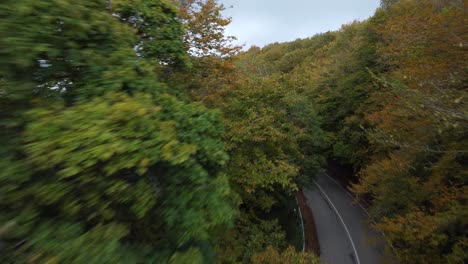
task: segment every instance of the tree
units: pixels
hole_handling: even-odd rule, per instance
[[[172,79],[174,80],[177,86],[181,86],[185,92],[188,91],[195,100],[202,101],[211,107],[218,107],[210,102],[217,99],[223,91],[219,91],[231,86],[236,80],[238,76],[235,67],[236,56],[242,47],[233,44],[235,37],[225,35],[225,29],[231,22],[231,18],[225,18],[221,13],[226,8],[215,0],[189,0],[187,1],[177,1],[182,22],[186,29],[184,36],[185,49],[190,56],[190,60],[191,68],[183,73],[174,75]]]
[[[390,8],[399,1],[401,0],[381,0],[380,2],[380,6],[385,9],[389,9]]]
[[[323,137],[313,105],[304,94],[283,83],[283,75],[276,73],[266,74],[262,71],[251,71],[251,69],[263,68],[267,64],[274,61],[265,62],[263,58],[269,50],[253,50],[240,55],[236,82],[214,94],[220,96],[208,99],[224,112],[224,121],[227,131],[225,138],[227,149],[231,158],[227,166],[227,173],[230,177],[233,188],[239,193],[241,199],[240,212],[240,217],[236,222],[235,232],[236,241],[246,241],[241,243],[245,247],[234,252],[239,254],[238,260],[244,262],[249,260],[253,252],[264,250],[269,245],[273,246],[279,250],[285,249],[285,244],[277,243],[277,239],[272,238],[271,226],[271,220],[264,216],[281,205],[281,200],[291,196],[297,188],[298,184],[310,181],[309,177],[319,170],[323,162],[323,157],[316,154],[323,146]],[[256,234],[251,236],[247,230],[256,230]]]
[[[232,44],[232,42],[237,39],[233,36],[227,36],[224,34],[226,26],[227,26],[231,23],[231,19],[223,17],[221,12],[225,10],[224,5],[220,4],[215,0],[187,0],[183,1],[179,1],[180,10],[182,21],[187,29],[184,39],[187,47],[191,55],[195,57],[208,57],[212,56],[227,57],[231,57],[237,54],[241,47]]]
[[[268,247],[267,250],[252,257],[252,263],[257,264],[274,264],[286,263],[309,264],[317,264],[321,262],[318,259],[310,253],[299,253],[295,251],[291,246],[283,252],[280,253],[271,247]]]
[[[223,130],[218,112],[207,109],[199,103],[182,102],[165,82],[167,71],[183,70],[187,58],[183,40],[183,28],[177,17],[176,9],[164,1],[25,1],[9,1],[0,7],[1,57],[0,69],[2,113],[2,155],[0,175],[0,218],[1,262],[137,263],[142,262],[182,263],[189,258],[200,263],[213,261],[212,247],[216,240],[212,233],[218,228],[229,225],[234,215],[229,184],[221,169],[227,160],[221,136]]]
[[[465,102],[466,92],[463,85],[466,81],[466,64],[463,59],[464,45],[462,40],[466,34],[463,29],[463,4],[459,1],[401,1],[379,15],[384,18],[375,28],[383,40],[378,52],[388,72],[374,76],[377,91],[370,99],[380,105],[380,109],[368,113],[366,118],[374,127],[369,132],[369,139],[377,150],[372,160],[361,172],[361,181],[352,188],[358,195],[372,197],[371,215],[377,222],[376,227],[386,233],[403,262],[416,263],[434,262],[439,263],[462,263],[466,257],[459,251],[466,246],[466,229],[465,212],[466,167],[463,163],[467,149]]]

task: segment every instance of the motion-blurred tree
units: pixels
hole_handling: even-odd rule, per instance
[[[230,222],[234,214],[229,203],[230,190],[226,177],[219,173],[227,159],[221,139],[222,129],[218,112],[209,110],[201,105],[182,102],[164,82],[166,70],[182,69],[187,62],[182,25],[177,18],[177,9],[165,1],[153,0],[125,1],[69,1],[65,0],[41,1],[22,0],[3,3],[0,7],[0,88],[2,139],[0,182],[1,261],[8,262],[130,263],[143,262],[160,262],[183,263],[188,258],[201,262],[212,261],[213,229]]]

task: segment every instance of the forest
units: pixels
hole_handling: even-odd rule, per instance
[[[399,263],[466,263],[468,259],[468,193],[467,20],[465,3],[461,0],[384,0],[371,18],[343,25],[340,29],[289,42],[246,48],[233,44],[234,37],[223,33],[232,20],[223,16],[224,6],[215,0],[3,0],[0,9],[0,263],[321,263],[312,252],[301,252],[280,214],[292,203],[297,192],[333,162],[352,171],[350,192],[367,204],[372,228],[384,233]]]

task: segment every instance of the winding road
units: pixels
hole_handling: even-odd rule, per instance
[[[327,264],[379,264],[390,258],[384,254],[385,241],[382,235],[370,229],[369,223],[366,210],[359,204],[355,202],[353,196],[348,192],[331,177],[324,173],[317,176],[314,181],[314,186],[309,189],[304,189],[304,193],[307,199],[307,203],[314,215],[321,252],[320,259]]]

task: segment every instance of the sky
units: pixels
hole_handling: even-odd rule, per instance
[[[363,20],[368,18],[373,15],[375,10],[379,6],[380,0],[218,0],[227,8],[224,12],[224,16],[231,17],[233,21],[226,30],[227,35],[236,36],[238,39],[236,43],[241,45],[245,44],[247,48],[253,45],[262,47],[270,43],[292,41],[298,38],[307,38],[319,33],[336,30],[340,28],[342,24],[346,24],[356,20]]]

